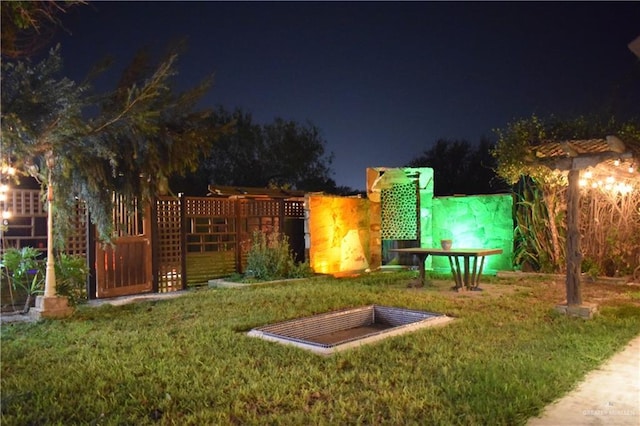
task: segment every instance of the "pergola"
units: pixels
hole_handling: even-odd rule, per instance
[[[566,194],[567,222],[566,259],[567,263],[566,282],[566,309],[573,311],[578,310],[583,304],[580,285],[582,258],[579,224],[580,186],[600,187],[612,191],[617,191],[622,194],[640,189],[640,175],[637,170],[640,165],[640,142],[632,139],[624,141],[616,136],[608,136],[603,139],[556,141],[546,141],[532,148],[528,163],[547,167],[552,171],[566,173],[568,186]]]

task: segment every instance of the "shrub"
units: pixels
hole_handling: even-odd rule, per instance
[[[67,297],[70,305],[75,307],[79,302],[87,300],[86,283],[89,271],[85,258],[80,256],[73,256],[61,254],[55,263],[56,273],[56,291],[58,295]]]
[[[7,288],[10,292],[11,304],[15,305],[13,290],[16,291],[18,298],[26,297],[23,310],[24,314],[28,311],[35,296],[43,293],[44,287],[44,262],[40,259],[41,253],[36,249],[28,246],[20,249],[14,248],[10,248],[5,251],[2,256],[2,261],[0,265],[2,269],[2,280],[7,282]]]
[[[312,270],[306,262],[297,264],[292,251],[290,248],[287,236],[276,232],[269,233],[257,230],[253,232],[247,258],[246,277],[264,281],[277,279],[296,278],[300,278],[307,277],[312,275]]]
[[[42,253],[36,249],[28,246],[20,249],[10,248],[5,251],[2,256],[2,261],[0,265],[2,269],[2,281],[7,281],[9,292],[15,290],[19,293],[26,295],[26,299],[23,312],[27,313],[35,296],[44,293],[45,280],[46,260],[41,257]],[[86,281],[89,270],[83,257],[62,254],[55,260],[56,288],[57,294],[68,298],[70,305],[74,306],[82,300],[86,300]],[[12,292],[11,294],[12,304],[14,304]]]

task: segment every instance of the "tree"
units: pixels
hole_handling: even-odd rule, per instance
[[[83,1],[77,1],[70,0],[66,1],[3,1],[1,11],[1,49],[2,55],[10,58],[27,57],[36,53],[48,45],[58,29],[64,28],[59,16],[75,6],[87,3]]]
[[[55,193],[53,211],[59,238],[64,235],[66,218],[77,198],[84,200],[102,238],[108,240],[111,236],[112,192],[117,192],[131,200],[137,197],[147,199],[165,190],[167,177],[197,167],[199,158],[208,151],[219,130],[210,126],[206,112],[193,112],[193,106],[210,85],[210,78],[186,93],[176,94],[171,89],[171,79],[175,74],[177,54],[171,51],[155,65],[145,53],[139,54],[125,71],[116,89],[106,94],[94,94],[89,83],[77,84],[62,75],[62,61],[58,49],[52,49],[48,57],[33,66],[29,60],[12,62],[6,61],[2,63],[2,159],[38,179],[49,194]]]
[[[44,60],[33,66],[28,57],[23,61],[2,61],[1,121],[2,141],[1,161],[3,170],[18,166],[41,183],[47,199],[47,254],[44,297],[39,301],[43,312],[48,311],[53,315],[67,314],[66,305],[57,298],[54,253],[54,215],[59,242],[63,241],[70,222],[65,216],[74,209],[79,197],[84,202],[103,240],[112,238],[112,193],[118,193],[132,204],[134,199],[146,199],[167,190],[167,179],[173,174],[196,168],[198,158],[209,149],[216,130],[207,126],[206,112],[193,112],[194,105],[210,86],[210,77],[188,92],[174,94],[170,79],[175,75],[176,51],[172,49],[155,65],[142,50],[125,71],[116,89],[110,93],[94,96],[91,90],[90,79],[79,85],[62,75],[62,61],[57,47]],[[24,24],[16,13],[13,21],[19,27]],[[12,19],[3,15],[3,23]]]
[[[320,130],[311,123],[303,126],[295,122],[277,118],[274,122],[263,126],[263,133],[266,150],[263,154],[267,172],[265,176],[270,184],[279,187],[291,187],[297,189],[310,191],[335,190],[335,182],[329,178],[333,154],[325,155],[325,142],[322,138]]]
[[[211,150],[206,161],[202,165],[207,177],[207,183],[214,183],[220,185],[232,185],[256,187],[264,187],[269,183],[264,180],[265,173],[264,159],[260,156],[267,150],[263,139],[261,126],[254,123],[251,114],[239,110],[229,113],[222,108],[218,108],[214,118],[219,124],[230,123],[233,127],[232,132],[221,139]]]
[[[220,107],[211,118],[216,126],[232,126],[232,131],[222,136],[213,147],[199,169],[184,179],[174,179],[171,187],[179,191],[184,188],[192,188],[205,189],[209,183],[226,186],[275,187],[313,191],[336,192],[336,183],[330,177],[333,154],[325,154],[325,143],[318,128],[312,124],[302,125],[298,123],[278,118],[271,123],[262,125],[253,122],[251,114],[238,109],[231,114]],[[187,182],[192,186],[186,187]]]
[[[546,167],[536,164],[531,161],[535,156],[530,147],[538,144],[547,139],[550,128],[543,120],[534,115],[529,119],[518,120],[509,124],[505,129],[497,129],[498,141],[492,153],[497,161],[497,173],[510,184],[514,185],[523,179],[518,187],[522,190],[516,193],[517,200],[516,209],[516,240],[519,245],[516,248],[516,261],[526,262],[539,268],[546,272],[558,272],[562,266],[564,258],[563,244],[564,236],[560,231],[561,223],[563,219],[562,213],[564,193],[566,181],[562,175],[551,173]],[[542,200],[535,195],[541,194]]]
[[[407,166],[412,167],[430,167],[434,169],[434,193],[438,196],[457,194],[485,194],[507,189],[503,181],[497,177],[494,171],[495,161],[491,155],[491,143],[486,139],[482,139],[475,150],[467,140],[457,140],[439,139],[433,147],[424,151],[422,155],[412,160]]]

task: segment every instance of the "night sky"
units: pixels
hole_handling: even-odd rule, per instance
[[[186,37],[188,50],[178,60],[180,89],[187,89],[213,71],[216,83],[202,103],[202,108],[222,105],[230,110],[238,107],[252,114],[256,123],[270,123],[277,117],[317,125],[327,143],[327,150],[335,153],[332,176],[338,185],[364,190],[366,167],[401,167],[430,148],[439,138],[464,139],[476,144],[483,136],[495,140],[493,129],[502,128],[514,119],[553,113],[562,116],[593,113],[613,105],[621,112],[636,113],[640,107],[640,82],[637,57],[626,46],[640,34],[640,2],[532,2],[438,2],[150,2],[95,2],[74,8],[62,21],[71,33],[59,37],[69,77],[82,79],[93,64],[109,53],[118,59],[111,76],[114,85],[122,68],[141,47],[162,54],[170,41]]]

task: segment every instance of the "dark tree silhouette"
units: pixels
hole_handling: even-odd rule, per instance
[[[423,152],[421,156],[415,158],[407,165],[411,167],[430,167],[434,169],[434,191],[436,196],[463,194],[469,195],[494,193],[508,190],[508,185],[494,173],[495,160],[491,154],[492,143],[484,137],[475,149],[467,140],[457,140],[439,139],[433,147]]]
[[[325,142],[319,129],[312,124],[302,125],[296,122],[277,118],[270,124],[254,124],[251,114],[238,109],[231,113],[220,107],[211,118],[217,126],[231,126],[232,130],[223,136],[214,144],[207,158],[203,159],[197,170],[183,178],[175,178],[171,180],[171,188],[177,192],[184,192],[193,196],[206,190],[208,184],[228,186],[273,187],[334,193],[347,190],[343,188],[337,188],[334,180],[330,178],[333,153],[325,153]]]

